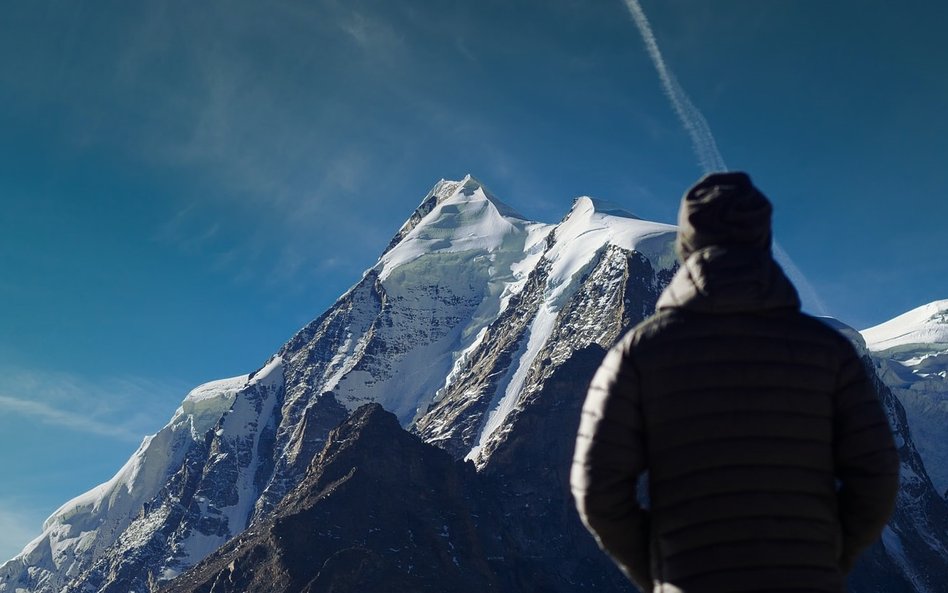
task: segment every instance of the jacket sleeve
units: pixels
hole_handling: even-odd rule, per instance
[[[629,579],[643,591],[652,591],[649,555],[649,514],[638,503],[636,496],[637,477],[645,470],[644,436],[638,389],[638,379],[627,352],[628,339],[624,339],[608,353],[593,379],[583,407],[571,472],[571,488],[580,517],[603,550],[607,552]]]
[[[835,465],[839,488],[837,493],[839,514],[842,531],[842,548],[839,568],[845,573],[851,571],[858,555],[878,539],[894,508],[899,486],[899,460],[888,420],[866,368],[855,352],[851,352],[841,366],[835,403],[834,448]]]

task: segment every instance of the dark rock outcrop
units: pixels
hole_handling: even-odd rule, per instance
[[[543,577],[531,572],[532,563],[518,557],[503,516],[497,504],[498,497],[475,472],[472,464],[461,463],[402,429],[395,417],[375,403],[361,407],[332,432],[322,452],[314,459],[302,483],[287,496],[268,519],[257,524],[161,590],[165,593],[283,593],[417,591],[489,591],[542,590]]]

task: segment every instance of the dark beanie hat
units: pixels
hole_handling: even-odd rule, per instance
[[[709,246],[728,246],[737,245],[769,251],[771,244],[771,221],[772,207],[769,201],[752,183],[748,175],[741,172],[709,173],[687,191],[682,200],[678,220],[679,228],[676,248],[679,256],[683,261],[696,251]]]

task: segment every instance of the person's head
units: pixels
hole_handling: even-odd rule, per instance
[[[772,206],[768,199],[754,186],[746,173],[737,172],[707,174],[684,194],[680,207],[678,221],[679,228],[676,246],[677,255],[683,262],[696,251],[710,246],[738,246],[769,251],[771,247],[771,222]]]

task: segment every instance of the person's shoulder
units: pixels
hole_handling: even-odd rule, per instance
[[[674,332],[679,328],[685,327],[685,314],[679,309],[673,308],[659,310],[630,329],[621,339],[619,343],[624,349],[636,348],[655,340],[664,338],[670,333]]]
[[[858,350],[842,328],[848,328],[854,339],[858,339],[858,332],[832,319],[815,317],[797,310],[774,311],[763,314],[716,315],[691,312],[677,308],[661,309],[635,326],[625,334],[619,342],[624,349],[638,349],[649,345],[690,339],[696,337],[719,336],[723,337],[733,331],[737,334],[747,333],[769,335],[776,339],[783,338],[801,343],[807,343],[824,350],[832,351],[839,358],[859,357]]]
[[[859,331],[832,317],[815,317],[801,312],[801,315],[812,328],[812,331],[821,333],[827,341],[832,343],[844,356],[849,357],[861,358],[866,351],[866,344]]]
[[[787,320],[786,333],[787,337],[799,341],[804,341],[820,347],[822,351],[827,352],[836,365],[861,359],[860,348],[856,343],[862,340],[861,336],[858,331],[833,318],[827,317],[816,317],[800,311],[795,311]]]
[[[849,327],[832,318],[826,317],[817,317],[801,311],[795,311],[790,318],[791,322],[802,331],[808,332],[826,341],[841,344],[850,344],[850,340],[844,335],[842,329]]]

